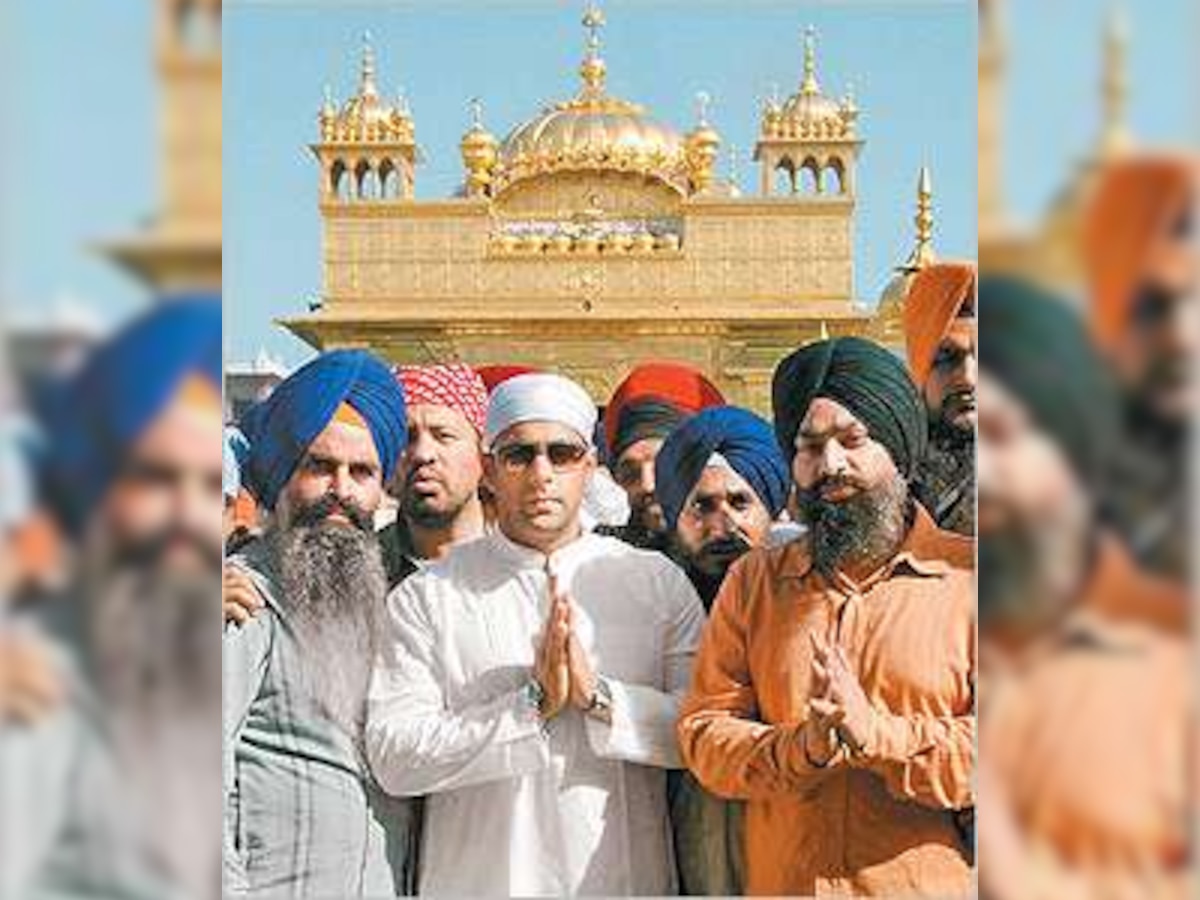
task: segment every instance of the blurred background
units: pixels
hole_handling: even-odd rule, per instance
[[[0,97],[4,115],[0,202],[0,609],[7,618],[16,605],[63,587],[73,552],[47,508],[39,472],[53,450],[48,418],[75,415],[58,389],[97,345],[166,297],[219,297],[221,282],[221,3],[217,0],[130,0],[102,3],[61,0],[10,0],[3,9]],[[1080,690],[1103,727],[1090,735],[1135,732],[1127,755],[1102,754],[1051,718],[1052,708],[1027,699],[1021,722],[1040,738],[1041,762],[1003,750],[980,793],[979,841],[982,891],[986,896],[1184,896],[1191,887],[1194,737],[1189,672],[1174,661],[1190,639],[1190,414],[1167,429],[1128,413],[1139,399],[1137,379],[1117,384],[1116,413],[1123,425],[1113,450],[1130,473],[1089,484],[1098,528],[1115,533],[1135,565],[1157,581],[1134,580],[1129,606],[1140,612],[1157,604],[1163,581],[1175,586],[1167,601],[1186,605],[1169,626],[1149,621],[1145,663],[1126,669],[1126,656],[1104,657]],[[1097,313],[1097,259],[1126,253],[1119,226],[1104,230],[1085,255],[1099,188],[1124,163],[1195,151],[1197,6],[1192,0],[1054,0],[980,0],[978,38],[978,254],[982,276],[1003,275],[1042,289],[1074,311],[1081,331],[1091,334]],[[1191,385],[1195,267],[1177,264],[1171,291],[1150,296],[1160,317],[1164,302],[1173,302],[1171,322],[1134,320],[1125,330],[1144,354],[1166,345],[1177,356],[1149,387]],[[39,655],[7,623],[0,631],[0,714],[35,720],[64,700]],[[1154,822],[1130,822],[1109,806],[1097,813],[1080,796],[1143,792]],[[1065,762],[1087,776],[1073,786],[1071,815],[1063,816],[1044,775]],[[1007,666],[994,682],[1021,691],[1063,683],[1030,666]],[[1145,197],[1135,174],[1132,187],[1107,205],[1105,222],[1131,220]],[[0,886],[19,882],[13,834],[0,828]],[[1190,214],[1195,198],[1186,192],[1186,215],[1170,220],[1175,243],[1195,247]],[[245,379],[275,383],[280,366],[269,358],[246,362]],[[981,287],[980,338],[987,370],[989,292]],[[994,696],[986,668],[981,678],[981,722]],[[1093,690],[1111,678],[1130,690],[1097,697]],[[1106,490],[1116,481],[1137,487],[1132,498]],[[990,739],[983,725],[979,758],[987,763]],[[1130,707],[1152,711],[1130,726]],[[1054,808],[1034,809],[1032,793]],[[1113,878],[1128,869],[1149,877]],[[260,14],[270,3],[245,1]],[[1142,530],[1145,517],[1166,523]],[[1130,778],[1151,769],[1158,779]],[[980,642],[990,641],[986,616]],[[5,789],[7,807],[19,794]],[[1094,816],[1113,815],[1098,828]]]

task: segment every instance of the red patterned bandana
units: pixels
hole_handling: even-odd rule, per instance
[[[480,435],[484,431],[488,398],[484,382],[476,371],[466,364],[456,363],[443,365],[396,367],[395,372],[409,406],[427,405],[448,407],[460,411]]]

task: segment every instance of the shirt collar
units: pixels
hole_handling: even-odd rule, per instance
[[[942,553],[942,532],[920,503],[915,503],[915,514],[913,523],[896,553],[871,575],[855,586],[859,589],[890,578],[903,567],[920,577],[942,577],[953,569]],[[818,574],[814,568],[806,540],[801,539],[786,545],[783,551],[785,577],[802,579]],[[838,573],[837,580],[850,581]]]
[[[517,542],[508,537],[500,528],[495,528],[488,537],[502,560],[517,570],[544,569],[548,558],[540,551]],[[598,538],[590,532],[583,531],[578,538],[550,554],[550,565],[556,569],[572,562],[588,552]]]

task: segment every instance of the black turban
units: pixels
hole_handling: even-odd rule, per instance
[[[795,439],[810,404],[817,397],[829,398],[843,406],[868,427],[871,437],[885,446],[897,468],[906,479],[911,479],[926,447],[927,423],[923,399],[911,379],[903,361],[882,346],[857,337],[840,337],[806,345],[785,358],[775,369],[772,386],[772,401],[776,436],[786,459],[791,460],[795,453]]]
[[[979,353],[980,367],[999,382],[1023,404],[1036,425],[1056,441],[1085,485],[1095,487],[1104,470],[1117,432],[1118,400],[1112,377],[1098,355],[1078,315],[1062,299],[1014,277],[982,277],[979,286],[979,311],[981,334]]]

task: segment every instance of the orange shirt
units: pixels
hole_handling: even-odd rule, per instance
[[[1189,776],[1194,723],[1191,719],[1191,676],[1187,642],[1153,616],[1142,615],[1152,604],[1168,603],[1161,588],[1140,597],[1147,577],[1135,569],[1117,542],[1106,542],[1078,609],[1059,628],[1015,659],[988,654],[980,716],[980,753],[996,791],[983,799],[980,812],[982,836],[991,804],[1003,802],[1026,850],[1023,863],[1006,862],[1007,877],[1023,896],[1055,898],[1188,896]],[[981,844],[981,872],[990,867],[987,844]],[[1173,600],[1186,610],[1186,597],[1177,589]]]
[[[684,705],[678,728],[684,761],[704,785],[721,796],[746,799],[747,892],[768,894],[967,895],[974,881],[954,811],[973,805],[975,638],[974,549],[969,539],[940,530],[921,508],[900,551],[874,575],[857,584],[840,575],[831,581],[811,567],[803,542],[749,554],[731,570],[716,601],[696,660],[691,691]],[[837,641],[844,649],[876,711],[874,732],[860,757],[839,754],[823,768],[809,764],[801,741],[810,685],[811,630]]]

